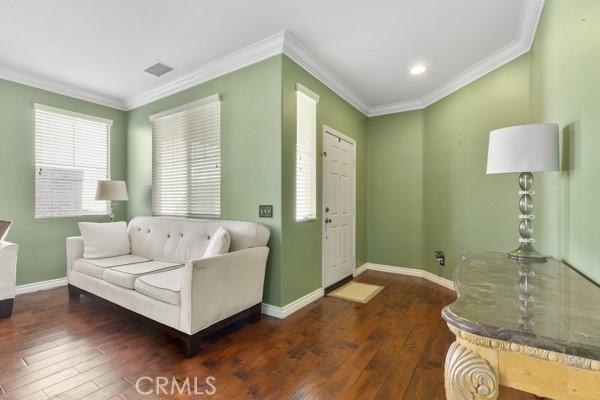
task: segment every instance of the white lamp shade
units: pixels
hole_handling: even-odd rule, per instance
[[[509,127],[490,131],[487,167],[487,174],[532,172],[559,171],[559,132],[558,125],[547,123],[538,123]]]
[[[127,190],[125,181],[100,180],[97,184],[96,199],[97,200],[126,201],[128,198]]]

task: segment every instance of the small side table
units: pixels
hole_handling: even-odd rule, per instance
[[[12,314],[15,295],[16,281],[16,270],[18,250],[18,245],[3,240],[0,244],[0,319],[9,318]]]

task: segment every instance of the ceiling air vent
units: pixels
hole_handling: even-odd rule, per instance
[[[169,66],[159,62],[145,69],[144,71],[157,77],[160,77],[165,74],[173,70],[173,68]]]

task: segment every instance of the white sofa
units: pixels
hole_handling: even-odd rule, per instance
[[[16,277],[16,269],[18,249],[18,245],[4,241],[0,241],[0,318],[8,318],[11,316],[15,297]]]
[[[78,298],[81,293],[95,295],[156,321],[165,326],[173,333],[182,338],[186,355],[191,356],[199,352],[199,342],[202,337],[226,325],[242,318],[259,319],[268,249],[269,230],[258,223],[235,221],[185,219],[154,217],[136,217],[130,221],[127,229],[131,245],[131,254],[101,259],[83,259],[84,243],[82,237],[69,237],[66,242],[67,252],[67,270],[70,298]],[[229,253],[209,258],[202,258],[211,236],[221,226],[230,233],[231,241]]]

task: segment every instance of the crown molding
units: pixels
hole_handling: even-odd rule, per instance
[[[203,83],[242,68],[256,63],[283,52],[284,44],[284,32],[280,32],[262,40],[252,44],[195,69],[185,74],[174,80],[149,91],[130,97],[125,100],[125,105],[128,110],[133,109],[168,96]]]
[[[365,101],[312,54],[295,38],[288,31],[282,31],[264,39],[198,68],[182,76],[175,80],[150,91],[126,99],[125,104],[127,110],[133,109],[197,85],[279,54],[285,54],[312,75],[350,104],[366,115],[369,109]]]
[[[441,86],[421,98],[425,108],[474,81],[528,52],[532,46],[541,12],[543,8],[544,0],[525,0],[522,7],[517,37],[515,40],[469,68]]]
[[[523,44],[529,51],[533,45],[535,37],[545,4],[545,0],[525,0],[521,13],[519,25],[519,31],[518,36],[523,42]]]
[[[524,0],[521,11],[517,36],[515,40],[490,55],[435,89],[420,98],[371,108],[368,113],[369,117],[425,108],[478,79],[524,54],[531,49],[544,4],[544,0]]]
[[[369,117],[379,116],[401,112],[405,112],[409,111],[418,110],[425,108],[426,106],[420,98],[419,99],[409,100],[379,106],[371,107],[366,115]]]
[[[3,66],[0,69],[0,79],[6,80],[43,90],[93,103],[116,109],[125,110],[125,105],[119,99],[78,88],[74,86],[63,83],[47,78],[41,77],[30,73],[19,71]]]
[[[369,113],[369,107],[365,100],[339,78],[321,61],[313,55],[294,37],[288,32],[284,30],[284,46],[283,53],[320,81],[339,96],[361,112],[366,115]]]
[[[293,35],[286,31],[282,31],[197,68],[169,82],[147,91],[122,99],[106,96],[56,81],[39,77],[7,68],[0,67],[0,78],[121,110],[130,110],[198,85],[279,54],[286,55],[343,99],[365,115],[369,117],[421,109],[425,108],[527,52],[531,49],[544,4],[544,0],[523,0],[517,36],[515,40],[423,96],[415,99],[375,106],[370,105],[356,92],[300,43]]]
[[[132,109],[205,82],[276,55],[283,53],[362,113],[369,117],[422,109],[427,107],[505,64],[526,53],[531,49],[545,0],[524,0],[520,17],[517,38],[512,42],[477,63],[432,91],[419,98],[377,106],[371,106],[356,92],[299,42],[290,32],[282,31],[203,66],[181,77],[158,88],[125,100],[125,109]]]

